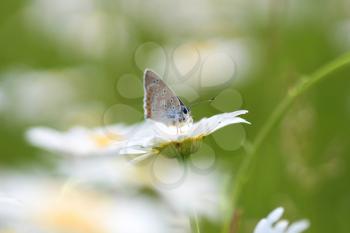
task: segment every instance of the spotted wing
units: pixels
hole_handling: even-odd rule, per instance
[[[156,73],[150,70],[146,70],[144,76],[144,106],[145,118],[149,118],[153,120],[161,122],[168,125],[175,125],[180,118],[182,119],[182,109],[181,105],[183,104],[176,95],[160,78]]]

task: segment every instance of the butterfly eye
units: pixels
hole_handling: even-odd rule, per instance
[[[185,107],[183,110],[184,115],[185,114],[189,113],[188,112],[188,111]]]

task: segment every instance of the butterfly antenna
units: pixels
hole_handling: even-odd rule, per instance
[[[197,105],[200,104],[208,102],[210,103],[216,99],[216,95],[215,97],[212,97],[211,99],[199,101],[191,104],[189,107],[191,110],[192,108],[192,107]]]

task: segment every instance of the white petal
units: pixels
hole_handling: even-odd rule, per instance
[[[304,231],[309,228],[310,223],[309,222],[308,220],[302,220],[298,221],[292,224],[291,225],[288,229],[286,233],[300,233]]]
[[[284,210],[282,207],[279,207],[277,208],[270,213],[267,218],[267,222],[268,221],[272,224],[279,220],[283,214]]]
[[[309,222],[306,220],[302,220],[291,224],[289,228],[287,228],[288,226],[288,221],[286,220],[277,221],[282,217],[284,210],[282,207],[278,207],[270,213],[267,217],[267,218],[261,220],[257,225],[254,231],[254,233],[300,233],[307,229],[309,226]]]
[[[8,205],[6,204],[10,205],[21,206],[21,202],[20,201],[16,199],[0,193],[0,207],[4,205],[4,204]]]
[[[254,233],[270,233],[271,229],[271,225],[268,223],[266,219],[261,219],[263,220],[260,220],[256,227],[255,226]]]
[[[49,128],[39,127],[37,128],[33,128],[28,130],[26,136],[28,141],[32,144],[39,147],[50,150],[57,150],[61,146],[59,133],[55,130]]]
[[[0,229],[2,229],[1,227],[1,223],[11,222],[11,221],[16,219],[20,219],[24,216],[25,212],[25,206],[23,202],[13,196],[11,190],[6,189],[6,180],[4,183],[4,176],[2,176],[1,181],[2,185],[1,189],[5,191],[7,193],[0,193]],[[3,175],[4,173],[0,174]]]
[[[201,136],[199,135],[205,136],[210,134],[221,128],[231,124],[241,123],[245,123],[250,124],[249,122],[237,116],[244,114],[245,114],[249,111],[243,110],[233,112],[229,113],[225,113],[216,115],[209,118],[205,118],[198,122],[193,125],[193,131],[191,134],[192,137]]]
[[[146,148],[153,148],[158,146],[164,144],[175,141],[182,141],[188,138],[198,137],[201,136],[205,136],[223,127],[231,124],[242,123],[250,123],[245,120],[236,116],[247,113],[249,111],[243,110],[238,111],[216,115],[209,118],[205,118],[198,122],[194,124],[187,124],[179,127],[173,126],[168,126],[160,122],[157,122],[149,119],[139,125],[139,127],[135,134],[130,137],[128,141],[132,144],[142,146]]]
[[[53,129],[42,127],[33,128],[28,130],[26,136],[28,141],[34,145],[53,152],[57,152],[77,156],[83,156],[107,154],[117,154],[119,150],[124,144],[129,135],[134,128],[134,126],[127,127],[122,125],[115,125],[101,128],[89,129],[81,127],[75,127],[65,132],[61,132]]]
[[[288,221],[286,220],[282,220],[278,222],[277,223],[275,226],[275,231],[277,232],[281,232],[281,233],[285,232],[288,226]]]
[[[131,163],[136,164],[142,161],[147,159],[148,158],[149,158],[155,154],[151,152],[148,153],[145,153],[136,157],[130,161]]]
[[[189,137],[187,133],[191,131],[191,125],[186,125],[182,127],[168,126],[162,123],[151,120],[147,120],[142,124],[141,124],[139,129],[137,133],[132,136],[129,140],[136,142],[145,147],[156,147],[162,144],[165,144],[174,141],[180,141],[184,139]]]

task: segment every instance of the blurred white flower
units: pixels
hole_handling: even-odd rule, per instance
[[[221,219],[220,214],[220,207],[222,184],[216,172],[204,175],[189,171],[184,179],[175,187],[169,188],[153,183],[148,183],[152,176],[148,167],[140,164],[136,166],[125,161],[108,159],[69,160],[59,164],[58,171],[54,172],[54,177],[49,174],[18,174],[1,172],[0,177],[0,232],[4,225],[10,229],[17,230],[16,226],[34,227],[32,232],[55,232],[59,230],[73,229],[79,232],[91,232],[86,230],[90,228],[100,232],[189,232],[190,227],[188,219],[194,215],[217,221]],[[163,179],[162,175],[176,179],[176,168],[168,166],[166,170],[156,172],[159,179]],[[152,198],[141,191],[143,187],[147,187],[156,194]],[[1,226],[2,219],[6,224]],[[162,160],[160,166],[165,167]],[[167,159],[172,162],[177,160]],[[14,232],[24,232],[19,230]]]
[[[250,1],[238,0],[217,2],[212,0],[187,0],[171,1],[151,0],[146,2],[139,0],[121,0],[120,5],[121,11],[134,21],[142,25],[152,25],[153,30],[158,30],[162,33],[177,37],[184,36],[188,38],[189,35],[206,35],[227,34],[229,29],[238,32],[246,30],[253,19],[259,22],[268,22],[269,18],[270,8],[275,5],[267,0],[256,0]],[[252,14],[245,14],[248,10]],[[177,14],[170,14],[175,11]]]
[[[254,231],[254,233],[300,233],[306,230],[309,226],[310,225],[308,220],[300,220],[291,224],[288,227],[288,221],[286,220],[280,220],[281,217],[284,211],[283,207],[279,207],[274,210],[265,218],[259,221]]]
[[[1,74],[0,105],[0,109],[5,113],[9,115],[12,121],[17,120],[24,122],[36,122],[42,120],[48,120],[55,116],[60,114],[62,110],[67,108],[67,103],[72,102],[76,99],[76,91],[65,77],[68,73],[51,71],[37,71],[14,69],[14,70]]]
[[[128,25],[131,21],[118,11],[120,7],[118,1],[103,2],[96,0],[30,0],[24,13],[25,23],[29,26],[31,30],[35,29],[50,37],[52,40],[60,45],[63,53],[67,56],[71,56],[72,52],[79,55],[91,58],[99,59],[112,50],[116,53],[120,54],[127,46],[130,42],[131,27]]]
[[[33,0],[29,2],[26,13],[27,18],[26,22],[36,27],[41,26],[41,28],[64,46],[69,46],[69,49],[94,57],[98,57],[102,55],[106,48],[107,22],[106,15],[98,9],[98,2],[94,0]]]
[[[101,113],[104,109],[103,103],[99,102],[82,103],[84,95],[82,90],[86,90],[87,86],[86,77],[87,70],[83,67],[77,67],[60,70],[34,70],[25,68],[17,67],[4,72],[0,74],[0,111],[9,123],[18,125],[29,124],[40,124],[42,123],[56,125],[73,125],[77,122],[84,124],[89,124],[93,125],[101,122]]]
[[[138,192],[141,187],[148,186],[148,182],[145,182],[145,175],[141,166],[136,166],[127,160],[120,157],[116,158],[106,157],[91,157],[89,158],[74,160],[75,159],[61,161],[57,166],[58,174],[68,178],[67,187],[77,185],[87,187],[93,189],[97,187],[109,191],[116,191],[119,193],[125,193],[129,194]]]
[[[220,38],[202,41],[191,41],[176,47],[172,55],[171,60],[176,73],[173,77],[185,77],[186,84],[190,84],[198,88],[221,86],[235,79],[243,77],[250,68],[253,59],[249,46],[252,47],[250,40],[243,38],[238,38],[229,40]],[[183,80],[179,81],[176,82],[180,84]]]
[[[347,19],[340,21],[335,24],[335,27],[332,27],[330,32],[329,33],[329,39],[333,44],[333,45],[339,52],[348,51],[350,48],[350,20],[348,17]]]
[[[136,233],[143,232],[156,233],[169,232],[168,230],[171,226],[168,221],[169,213],[162,204],[144,196],[125,196],[114,193],[102,192],[98,190],[86,189],[79,185],[67,187],[64,180],[38,176],[7,176],[2,173],[0,192],[5,193],[7,198],[0,198],[0,210],[5,209],[0,213],[0,217],[5,216],[6,224],[0,224],[0,230],[8,230],[12,232],[72,232],[101,233],[127,233],[132,232]],[[15,201],[10,200],[19,200],[19,204]]]
[[[219,23],[214,11],[216,3],[215,5],[209,0],[191,0],[185,1],[183,0],[175,2],[171,1],[151,0],[146,2],[138,0],[130,1],[122,0],[120,5],[121,11],[134,21],[150,25],[154,28],[158,29],[172,35],[178,35],[185,32],[189,32],[195,30],[198,32],[206,30],[213,27]],[[176,14],[169,15],[169,13],[176,11]]]
[[[22,203],[18,200],[7,195],[3,193],[0,193],[0,226],[5,223],[1,223],[6,219],[6,221],[11,221],[11,218],[13,218],[13,216],[18,216],[19,212],[19,211],[21,208]]]
[[[219,192],[223,189],[223,185],[220,181],[220,177],[215,171],[205,175],[196,173],[196,172],[189,169],[184,175],[184,179],[179,181],[174,187],[160,186],[156,186],[156,189],[161,196],[176,213],[187,220],[195,215],[217,221],[221,219],[220,204],[223,195]],[[179,179],[176,169],[172,168],[166,167],[166,171],[162,171],[167,180],[174,180]],[[161,175],[159,171],[156,171],[160,179]]]

